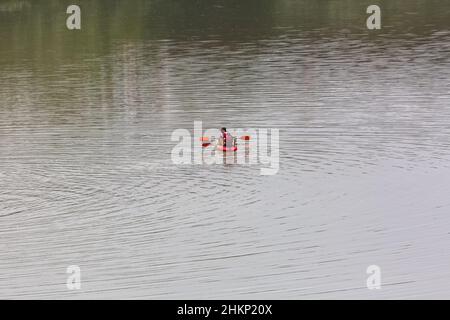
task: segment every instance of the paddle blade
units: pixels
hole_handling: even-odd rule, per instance
[[[246,141],[248,141],[250,140],[250,136],[243,136],[239,138]]]

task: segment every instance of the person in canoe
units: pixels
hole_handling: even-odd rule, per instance
[[[224,127],[222,128],[221,129],[221,135],[219,139],[219,145],[218,143],[219,149],[226,151],[235,151],[236,147],[236,138],[234,137],[229,133],[228,133],[226,128]]]

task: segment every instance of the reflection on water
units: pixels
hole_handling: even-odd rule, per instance
[[[0,250],[0,297],[9,298],[342,298],[450,297],[444,279],[449,279],[449,189],[450,49],[448,17],[450,6],[441,1],[380,1],[380,7],[386,7],[383,29],[373,34],[364,29],[366,4],[359,1],[257,1],[218,1],[195,7],[184,1],[80,1],[83,16],[81,33],[65,30],[65,7],[58,1],[4,1],[0,6]],[[259,176],[259,166],[223,165],[176,166],[171,163],[171,133],[177,128],[193,129],[193,121],[203,121],[204,127],[280,128],[280,172],[274,176]],[[366,267],[375,264],[382,268],[383,290],[375,292],[366,289]],[[82,291],[74,292],[66,290],[66,267],[76,264],[82,269]]]

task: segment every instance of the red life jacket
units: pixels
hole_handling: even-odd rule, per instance
[[[223,142],[224,147],[232,147],[233,145],[233,137],[227,132],[225,132],[222,134]]]

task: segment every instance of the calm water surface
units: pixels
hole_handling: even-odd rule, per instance
[[[59,1],[8,1],[0,1],[0,298],[270,298],[450,298],[450,88],[450,5],[445,1],[379,1],[383,11],[383,30],[370,32],[365,27],[367,1],[237,1],[190,2],[186,1],[78,1],[82,8],[82,31],[68,31],[65,27],[65,5]],[[260,165],[213,165],[177,166],[171,162],[171,133],[178,128],[193,130],[194,121],[203,121],[203,127],[272,128],[280,129],[280,170],[275,176],[260,176]],[[366,267],[377,264],[382,270],[382,291],[366,289]],[[80,265],[82,273],[82,290],[69,292],[66,287],[68,265]]]

